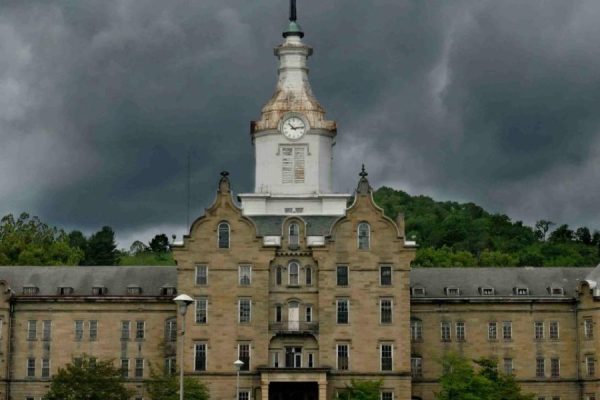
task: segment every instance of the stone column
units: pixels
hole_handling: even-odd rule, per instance
[[[269,383],[267,382],[262,382],[261,387],[261,400],[269,400]]]
[[[319,383],[319,392],[318,399],[321,400],[327,400],[327,383]]]

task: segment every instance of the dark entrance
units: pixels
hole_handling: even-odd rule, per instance
[[[269,400],[318,400],[318,384],[315,382],[274,382],[269,384]]]

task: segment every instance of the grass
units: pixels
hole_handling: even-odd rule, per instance
[[[121,255],[120,261],[120,265],[127,266],[174,266],[176,265],[171,253],[166,253],[158,255],[150,252],[145,252],[135,255]]]

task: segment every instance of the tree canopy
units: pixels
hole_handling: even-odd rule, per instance
[[[151,367],[151,379],[145,382],[145,388],[148,393],[151,400],[179,400],[179,381],[178,374],[168,374],[164,372],[159,374]],[[191,377],[184,377],[184,400],[209,400],[209,395],[207,387],[196,379]]]
[[[49,392],[43,398],[43,400],[129,400],[133,394],[131,391],[125,388],[120,369],[115,368],[112,361],[108,360],[101,361],[84,355],[81,360],[67,364],[65,368],[59,368],[58,373],[53,377]]]
[[[382,385],[382,381],[378,380],[375,381],[371,380],[356,380],[352,379],[350,385],[347,385],[338,395],[337,399],[342,400],[380,400],[380,392]]]

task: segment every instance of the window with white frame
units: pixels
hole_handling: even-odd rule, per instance
[[[348,324],[349,322],[349,300],[347,299],[337,299],[336,302],[336,322],[339,324]]]
[[[305,311],[305,318],[306,322],[312,322],[313,316],[313,311],[312,306],[306,306]]]
[[[130,321],[121,321],[121,339],[124,340],[129,340],[130,338]]]
[[[218,248],[223,249],[228,249],[230,246],[230,225],[226,222],[221,222],[218,226]]]
[[[488,325],[488,340],[497,340],[497,322],[489,322]]]
[[[35,377],[36,363],[36,359],[34,358],[28,358],[27,361],[27,367],[26,376],[29,378]]]
[[[393,345],[390,343],[380,343],[380,365],[381,371],[393,371]]]
[[[314,368],[315,364],[314,357],[314,353],[308,353],[307,356],[307,367],[310,368]]]
[[[27,339],[30,340],[36,340],[37,338],[37,320],[30,320],[28,321],[27,330]]]
[[[381,394],[380,399],[383,400],[394,400],[394,393],[390,391],[382,391]]]
[[[589,377],[594,377],[595,375],[595,356],[591,354],[589,354],[585,356],[586,371],[586,375]]]
[[[47,358],[43,358],[45,359],[42,359],[41,373],[41,377],[44,378],[49,378],[50,376],[50,360]]]
[[[446,287],[445,290],[445,292],[447,296],[459,296],[460,294],[460,289],[457,287]]]
[[[392,284],[392,266],[390,265],[381,265],[380,268],[380,285],[383,286],[391,286]]]
[[[272,365],[274,368],[278,368],[280,365],[279,356],[279,352],[273,352],[272,355]]]
[[[250,391],[246,390],[241,390],[239,391],[238,400],[250,400]]]
[[[175,342],[177,339],[177,322],[176,318],[170,318],[165,321],[165,337],[168,342]]]
[[[239,317],[238,319],[239,323],[250,323],[251,321],[251,300],[247,298],[243,298],[238,300],[238,311]]]
[[[42,340],[45,341],[50,341],[51,339],[52,322],[49,320],[44,320],[43,323],[43,331]]]
[[[558,340],[559,338],[559,322],[557,321],[550,321],[549,326],[549,338],[553,340]]]
[[[596,400],[596,395],[592,393],[586,393],[584,398],[586,399],[584,400]]]
[[[129,376],[129,359],[121,359],[121,374],[122,378],[128,378]]]
[[[206,265],[197,265],[196,268],[196,285],[198,285],[203,286],[208,284],[208,266]]]
[[[288,265],[288,284],[291,286],[298,286],[299,284],[299,271],[300,267],[298,263],[296,262],[290,262]]]
[[[197,324],[206,324],[207,322],[208,306],[208,299],[204,297],[200,298],[195,299],[195,307],[196,305],[195,314],[195,319]]]
[[[142,358],[136,358],[135,361],[135,378],[143,378],[144,374],[144,359]]]
[[[305,283],[307,286],[311,286],[312,284],[312,268],[310,267],[306,267],[305,270]]]
[[[336,346],[336,351],[337,357],[336,366],[338,370],[349,370],[349,345],[346,343],[339,344],[339,342]]]
[[[207,343],[196,343],[194,346],[194,371],[206,371],[207,367]]]
[[[440,325],[440,327],[441,341],[445,342],[449,342],[451,339],[451,323],[448,321],[442,321]]]
[[[415,319],[411,319],[411,340],[414,342],[419,342],[423,340],[422,329],[422,321],[419,319],[413,318]]]
[[[98,337],[98,320],[90,320],[89,322],[88,320],[89,336],[89,340],[92,341],[96,341]]]
[[[251,283],[251,275],[252,267],[249,265],[240,265],[239,268],[239,285],[244,286],[249,286]]]
[[[370,247],[370,226],[367,222],[363,222],[358,224],[357,230],[358,248],[360,250],[368,250]]]
[[[543,357],[540,357],[536,358],[536,377],[540,377],[541,378],[545,377],[545,361]]]
[[[512,322],[510,321],[503,321],[503,339],[506,340],[512,340]]]
[[[541,321],[538,321],[534,322],[534,337],[536,340],[540,340],[544,339],[544,323]]]
[[[593,322],[592,318],[587,317],[589,318],[584,318],[584,338],[588,340],[594,338],[593,329]]]
[[[291,223],[289,226],[288,238],[288,242],[291,249],[296,249],[299,245],[299,241],[300,229],[298,224],[296,223]]]
[[[83,339],[84,329],[84,321],[82,320],[76,320],[75,323],[75,341],[80,341]]]
[[[283,276],[282,268],[283,267],[279,266],[276,269],[276,285],[282,285],[282,274]]]
[[[392,323],[393,309],[393,299],[389,298],[381,298],[380,301],[380,323],[383,324],[388,324]]]
[[[422,377],[422,357],[420,356],[412,356],[411,359],[411,373],[413,378],[418,378]]]
[[[504,358],[503,361],[504,373],[507,375],[512,375],[513,373],[513,359],[511,358]]]
[[[348,266],[337,266],[336,269],[336,282],[337,286],[348,286],[349,282],[349,270]]]
[[[240,368],[241,371],[249,371],[250,369],[250,360],[251,354],[250,343],[239,343],[238,346],[238,360],[242,361],[244,363]]]
[[[167,375],[173,375],[176,373],[177,367],[176,359],[175,355],[170,357],[166,357],[165,360],[165,366],[164,370]]]
[[[134,337],[138,340],[141,340],[145,338],[145,321],[136,321],[136,337]]]
[[[554,358],[551,358],[551,376],[552,378],[556,378],[560,377],[560,358],[556,357],[552,357]]]
[[[459,321],[455,323],[456,338],[457,341],[465,341],[466,339],[466,335],[465,322],[461,321]]]
[[[514,289],[514,293],[519,296],[524,296],[529,294],[529,292],[528,288],[524,287],[515,287]]]
[[[300,184],[304,183],[305,175],[305,162],[306,146],[284,146],[280,148],[280,150],[282,157],[282,184]]]

